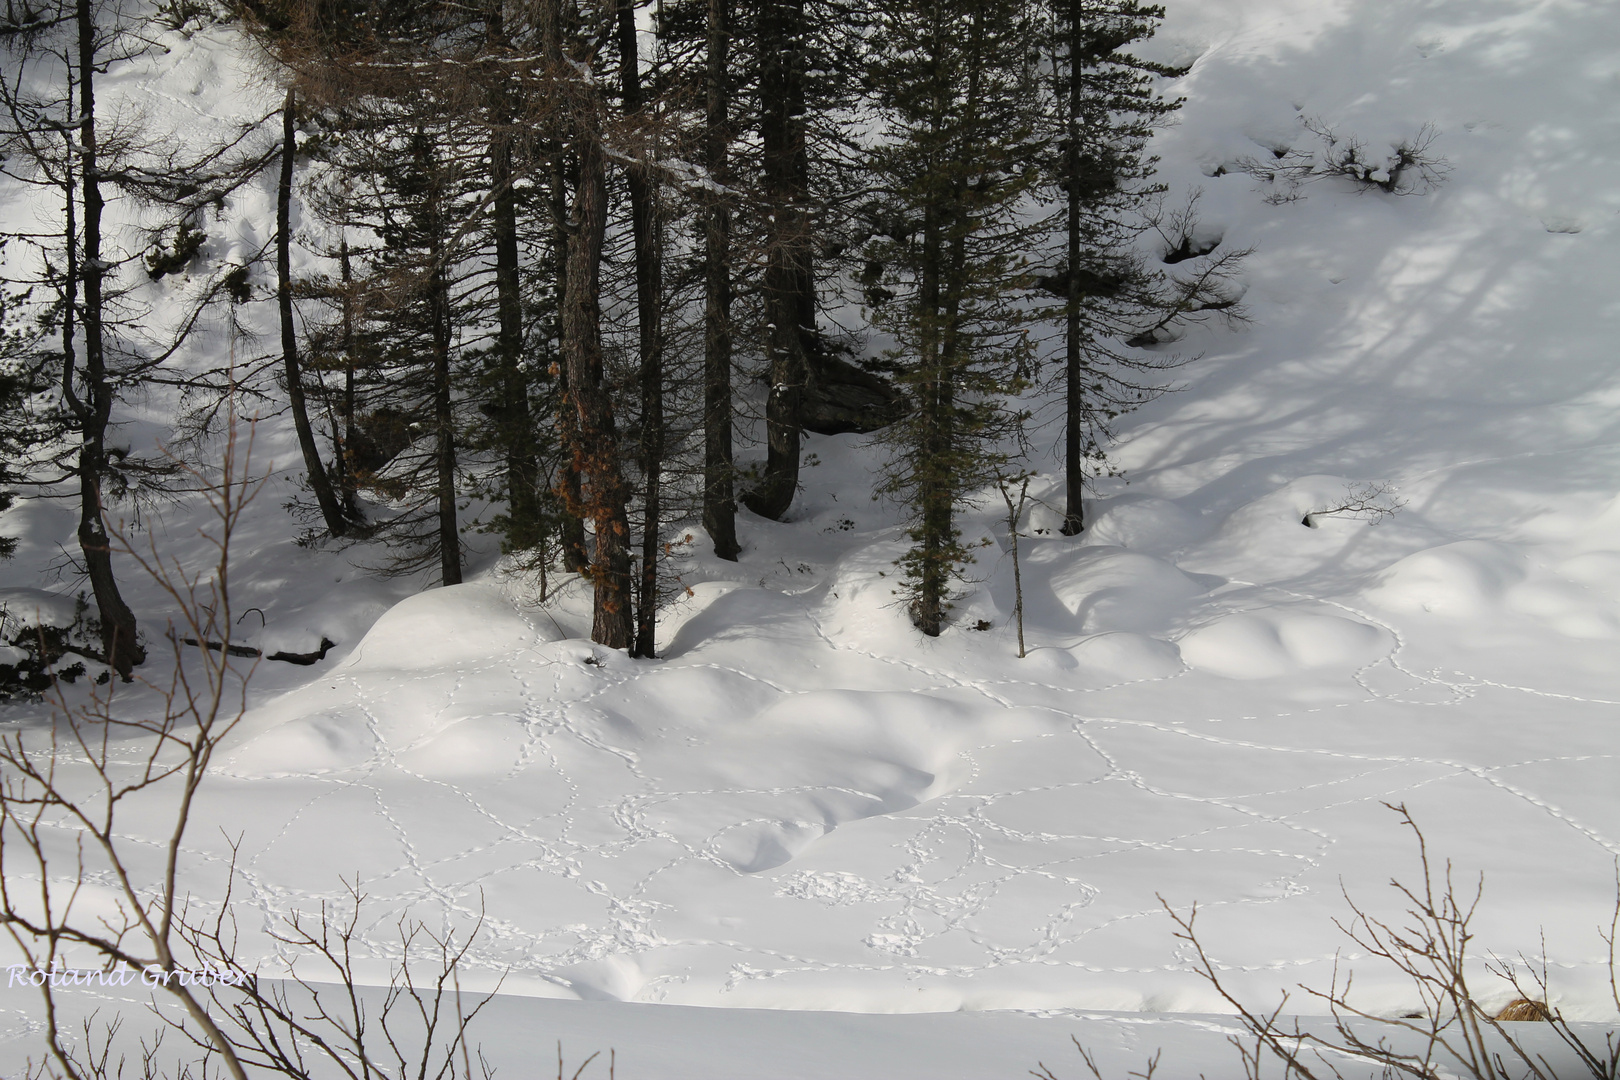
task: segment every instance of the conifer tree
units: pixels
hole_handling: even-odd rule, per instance
[[[565,441],[582,481],[575,513],[594,524],[595,544],[588,572],[594,591],[592,640],[616,649],[630,649],[634,643],[633,596],[630,565],[629,487],[624,474],[614,403],[604,376],[602,334],[602,257],[609,213],[607,107],[595,74],[600,48],[615,28],[613,0],[590,5],[580,13],[585,29],[572,33],[564,24],[561,0],[542,0],[541,18],[549,94],[557,102],[560,133],[575,165],[574,195],[567,211],[567,243],[561,323],[563,368],[566,374]]]
[[[723,190],[731,180],[731,0],[707,0],[704,88],[705,103],[703,160],[715,189],[704,199],[704,238],[703,261],[705,280],[704,344],[704,478],[703,523],[720,558],[736,562],[740,549],[736,536],[733,446],[732,367],[733,363],[731,194]]]
[[[461,333],[487,289],[488,275],[475,258],[481,236],[469,227],[466,209],[485,192],[484,147],[477,131],[435,94],[378,93],[349,99],[344,109],[342,149],[332,154],[315,203],[327,218],[363,228],[375,242],[349,251],[358,276],[352,287],[361,348],[371,365],[368,408],[400,418],[402,447],[370,475],[371,484],[392,506],[373,523],[370,534],[396,551],[391,569],[404,572],[436,563],[441,584],[458,584],[462,577],[458,497],[460,416],[467,398]],[[383,80],[388,63],[379,59],[356,68],[355,75],[369,70],[374,90]]]
[[[747,495],[748,506],[760,515],[779,520],[791,506],[798,482],[803,401],[809,377],[809,341],[816,333],[816,305],[811,230],[807,126],[806,69],[810,64],[805,0],[760,0],[757,6],[758,86],[764,261],[763,292],[769,389],[767,401],[767,457],[761,482]]]
[[[626,169],[632,220],[640,397],[639,442],[643,512],[640,579],[633,655],[655,657],[656,645],[663,470],[665,453],[663,288],[664,232],[660,212],[660,182],[650,146],[640,146],[640,158]],[[630,0],[615,0],[621,109],[632,130],[641,130],[647,143],[657,144],[656,124],[643,86],[634,5]]]
[[[873,322],[899,342],[892,355],[913,409],[885,433],[894,451],[885,488],[908,501],[913,545],[901,561],[917,627],[932,637],[942,632],[948,610],[951,581],[970,553],[962,542],[955,513],[977,487],[992,481],[1004,459],[996,444],[1014,433],[1022,416],[1006,402],[1020,388],[1032,362],[1020,292],[1026,272],[1023,258],[1039,226],[1027,217],[1041,147],[1031,54],[1037,29],[1029,6],[1014,0],[928,0],[885,11],[870,79],[886,124],[884,141],[873,154],[873,169],[883,190],[887,235],[869,244],[866,253],[880,271],[873,275]]]
[[[1058,273],[1047,284],[1063,300],[1064,350],[1064,535],[1076,535],[1084,526],[1082,503],[1087,464],[1100,458],[1109,420],[1150,393],[1130,373],[1157,365],[1127,355],[1111,342],[1145,321],[1156,321],[1174,301],[1157,289],[1158,279],[1141,265],[1133,246],[1146,204],[1164,190],[1150,182],[1154,164],[1145,147],[1152,128],[1180,105],[1156,93],[1154,77],[1178,74],[1176,70],[1140,59],[1126,50],[1154,35],[1165,9],[1131,0],[1054,0],[1052,32],[1055,79],[1053,115],[1061,124],[1051,169],[1059,197],[1064,245]]]

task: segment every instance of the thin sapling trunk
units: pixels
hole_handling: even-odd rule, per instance
[[[282,150],[277,193],[277,295],[284,374],[296,433],[310,484],[329,534],[341,538],[348,532],[348,522],[321,459],[309,418],[302,379],[294,317],[290,264],[290,209],[296,147],[295,92],[289,88],[286,94],[283,111]]]

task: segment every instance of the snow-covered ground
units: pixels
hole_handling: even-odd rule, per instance
[[[891,595],[901,541],[892,509],[863,497],[879,453],[854,436],[820,438],[790,525],[744,517],[740,565],[696,557],[684,574],[693,591],[666,613],[660,660],[638,662],[589,644],[583,593],[541,607],[499,574],[406,598],[333,554],[294,547],[280,477],[260,502],[238,562],[238,606],[259,605],[276,648],[329,636],[340,646],[314,669],[268,665],[203,801],[187,874],[201,897],[219,888],[226,835],[239,836],[243,928],[334,896],[358,873],[380,959],[400,915],[461,925],[487,912],[468,971],[516,996],[877,1014],[1027,1009],[1056,1020],[945,1018],[882,1029],[955,1063],[929,1075],[997,1075],[990,1060],[946,1052],[984,1038],[1012,1075],[1059,1053],[1077,1011],[1211,1013],[1221,1002],[1187,968],[1159,902],[1200,906],[1200,933],[1236,989],[1258,1001],[1330,980],[1347,893],[1378,914],[1398,913],[1388,879],[1417,874],[1415,848],[1383,802],[1404,801],[1468,888],[1484,874],[1477,941],[1496,953],[1546,956],[1556,1001],[1571,1017],[1609,1018],[1604,945],[1620,852],[1620,363],[1613,247],[1620,238],[1620,26],[1606,4],[1576,0],[1173,0],[1156,55],[1193,64],[1178,125],[1154,139],[1172,193],[1203,188],[1204,225],[1250,257],[1247,330],[1195,329],[1178,348],[1202,357],[1179,373],[1185,387],[1128,417],[1083,538],[1057,537],[1053,512],[1037,507],[1021,547],[1029,657],[1015,656],[1011,562],[992,492],[966,534],[991,536],[949,632],[922,640]],[[1311,140],[1300,119],[1319,119],[1377,152],[1433,123],[1450,180],[1430,194],[1399,198],[1323,180],[1279,206],[1233,163]],[[619,1058],[625,1074],[697,1075],[683,1031],[729,1063],[752,1029],[635,1019],[650,1064]],[[25,504],[2,522],[25,539],[5,581],[31,588],[73,526],[66,511]],[[644,1008],[583,1012],[513,1000],[501,1006],[548,1040],[594,1017],[663,1017]],[[1367,1008],[1392,1012],[1418,1004],[1410,986],[1346,953]],[[1148,1025],[1088,1020],[1094,1041],[1134,1053],[1194,1020]],[[1384,521],[1305,517],[1369,483],[1389,485]],[[866,1021],[800,1019],[826,1046]],[[1238,1071],[1221,1037],[1189,1072]],[[837,1052],[790,1075],[858,1075]],[[163,523],[174,549],[189,552],[191,523],[176,509]],[[1058,499],[1049,454],[1033,491]],[[294,460],[279,429],[260,450]]]

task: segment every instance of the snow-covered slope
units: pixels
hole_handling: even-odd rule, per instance
[[[920,640],[890,593],[900,541],[892,510],[861,496],[878,453],[853,436],[819,438],[792,524],[744,520],[741,564],[693,559],[690,594],[667,613],[661,660],[633,661],[583,642],[579,595],[539,609],[499,576],[406,599],[357,636],[391,597],[335,556],[291,547],[280,510],[265,499],[243,573],[273,632],[341,635],[340,649],[312,672],[271,672],[205,798],[208,822],[241,834],[246,901],[267,920],[362,876],[380,949],[403,910],[433,922],[488,912],[472,967],[517,994],[729,1006],[891,1012],[995,1009],[1213,1011],[1219,999],[1185,969],[1158,901],[1201,906],[1200,929],[1235,987],[1259,999],[1330,978],[1346,891],[1376,912],[1395,912],[1388,879],[1416,874],[1415,849],[1383,802],[1404,801],[1463,882],[1485,875],[1478,941],[1500,953],[1545,954],[1567,1014],[1604,1016],[1603,943],[1619,851],[1620,389],[1613,247],[1620,238],[1620,30],[1605,4],[1572,1],[1172,0],[1159,55],[1192,64],[1179,123],[1154,140],[1173,194],[1203,188],[1204,223],[1233,247],[1251,247],[1246,331],[1193,330],[1182,389],[1127,417],[1115,456],[1125,479],[1099,481],[1091,528],[1077,541],[1055,536],[1053,513],[1038,507],[1021,548],[1029,658],[1015,657],[1011,562],[992,493],[967,531],[991,536],[950,632]],[[1432,123],[1450,180],[1430,194],[1400,198],[1325,180],[1276,205],[1234,163],[1308,141],[1302,117],[1361,138],[1374,153]],[[1388,485],[1380,524],[1341,515],[1301,521],[1367,484]],[[1375,1011],[1417,1003],[1401,981],[1359,964],[1355,981]],[[68,535],[67,524],[24,507],[36,552]],[[217,872],[224,841],[197,829],[198,882]],[[1049,455],[1033,490],[1057,499]]]

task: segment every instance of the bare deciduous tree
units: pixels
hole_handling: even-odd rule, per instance
[[[222,742],[244,716],[249,668],[238,667],[233,649],[207,647],[226,640],[233,623],[229,583],[231,541],[260,486],[247,480],[252,437],[239,444],[235,419],[230,420],[217,477],[195,473],[212,525],[203,534],[217,555],[212,565],[194,572],[152,546],[142,551],[114,532],[115,549],[135,560],[178,607],[173,671],[166,685],[148,685],[160,706],[122,700],[128,692],[112,681],[75,706],[58,687],[54,715],[46,726],[10,731],[0,740],[0,921],[29,971],[49,973],[89,957],[85,975],[135,972],[180,1007],[181,1016],[162,1018],[199,1055],[168,1073],[158,1067],[163,1034],[140,1043],[140,1076],[207,1076],[221,1073],[245,1080],[250,1068],[281,1076],[345,1075],[355,1080],[465,1080],[490,1074],[480,1058],[477,1073],[465,1032],[488,997],[467,1004],[459,988],[459,971],[482,920],[464,935],[435,934],[408,917],[399,923],[400,951],[389,985],[368,998],[356,973],[361,886],[347,883],[347,911],[323,905],[317,914],[290,912],[272,938],[315,960],[317,976],[293,964],[285,980],[265,978],[240,955],[231,902],[235,849],[218,905],[194,896],[182,862],[201,787]],[[33,979],[41,992],[49,1059],[30,1065],[30,1075],[102,1080],[121,1075],[120,1021],[72,1035],[53,978]],[[151,814],[157,799],[167,809],[154,872],[148,846],[129,839],[125,810]],[[114,903],[97,905],[89,898],[96,885],[111,890]]]
[[[1257,1080],[1266,1059],[1282,1064],[1285,1080],[1344,1080],[1338,1060],[1364,1061],[1389,1077],[1441,1080],[1461,1074],[1468,1080],[1559,1080],[1552,1063],[1506,1025],[1521,1016],[1485,1008],[1470,981],[1480,966],[1471,925],[1483,893],[1483,877],[1469,895],[1455,884],[1449,859],[1441,870],[1432,862],[1425,837],[1404,804],[1386,804],[1415,837],[1421,877],[1415,886],[1391,880],[1406,907],[1403,920],[1389,923],[1345,895],[1353,918],[1337,925],[1363,956],[1392,968],[1416,991],[1422,1007],[1397,1018],[1373,1013],[1351,999],[1352,973],[1336,965],[1329,988],[1299,987],[1312,1003],[1328,1008],[1332,1024],[1316,1030],[1282,1018],[1290,995],[1268,1011],[1247,1004],[1222,982],[1223,965],[1209,955],[1196,933],[1197,904],[1183,914],[1159,898],[1191,953],[1193,967],[1236,1012],[1249,1040],[1231,1039],[1242,1056],[1247,1077]],[[1620,1032],[1608,1031],[1601,1046],[1574,1027],[1550,1001],[1546,964],[1521,959],[1513,964],[1491,954],[1483,969],[1509,986],[1519,998],[1512,1005],[1529,1004],[1576,1056],[1591,1080],[1616,1080],[1620,1075]],[[1616,971],[1616,933],[1620,928],[1620,877],[1617,873],[1617,901],[1607,934],[1610,993],[1620,1010],[1620,985]]]

